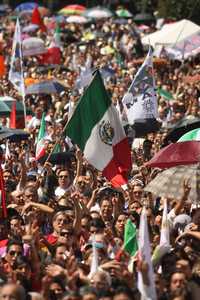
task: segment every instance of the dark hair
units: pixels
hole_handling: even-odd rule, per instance
[[[7,246],[6,249],[7,254],[9,250],[12,245],[17,245],[21,247],[23,250],[23,244],[21,239],[17,237],[13,237],[15,238],[8,240]]]
[[[27,265],[31,270],[31,265],[28,259],[26,258],[28,257],[23,256],[19,255],[21,256],[17,256],[15,261],[13,265],[13,269],[16,270],[18,267],[22,265]]]
[[[97,228],[100,229],[104,229],[105,227],[105,225],[102,219],[100,218],[95,218],[91,220],[90,223],[90,228],[92,226]]]
[[[134,298],[132,290],[127,286],[123,285],[118,287],[117,287],[114,292],[114,296],[116,295],[123,294],[127,295],[129,298],[133,300]]]

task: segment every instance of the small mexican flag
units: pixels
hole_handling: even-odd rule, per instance
[[[131,167],[131,154],[127,138],[119,119],[118,113],[111,101],[106,91],[99,71],[96,71],[93,79],[81,98],[66,128],[66,134],[83,152],[85,157],[90,164],[94,166],[97,170],[102,171],[102,175],[108,179],[115,187],[127,184],[126,173]]]
[[[39,131],[37,139],[36,152],[36,160],[38,160],[45,155],[46,150],[45,149],[45,140],[44,138],[46,134],[46,128],[45,113],[43,113],[42,117]]]
[[[128,219],[125,226],[124,237],[124,250],[125,250],[132,256],[134,256],[136,253],[138,249],[138,244],[136,234],[136,228],[135,224],[132,223],[130,219]]]
[[[159,95],[167,100],[172,100],[173,99],[173,95],[168,91],[161,88],[158,88],[157,91]]]

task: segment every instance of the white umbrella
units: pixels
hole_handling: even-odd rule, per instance
[[[24,40],[23,39],[22,46],[23,52],[23,56],[30,56],[35,55],[42,54],[46,52],[44,41],[42,39],[34,37],[31,37]]]
[[[21,30],[24,32],[33,32],[37,30],[39,26],[36,24],[30,24],[26,26]]]
[[[103,7],[97,6],[99,7],[94,7],[90,9],[87,9],[83,14],[85,17],[90,18],[97,19],[108,18],[113,16],[113,13],[108,9]]]
[[[69,16],[66,21],[69,23],[76,23],[83,24],[88,22],[88,19],[86,17],[77,15],[71,15],[73,16]]]

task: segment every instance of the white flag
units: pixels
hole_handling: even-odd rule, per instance
[[[157,99],[156,93],[155,80],[153,74],[153,53],[151,47],[150,47],[146,58],[144,62],[138,71],[134,79],[127,92],[124,96],[122,100],[127,117],[130,125],[134,124],[136,120],[141,120],[148,119],[157,118],[158,114]]]
[[[91,278],[92,275],[98,271],[98,254],[95,243],[95,237],[93,234],[92,243],[92,260],[90,270],[90,274],[89,272],[88,278]]]
[[[143,281],[142,273],[139,270],[138,275],[138,289],[140,292],[142,296],[141,300],[155,300],[157,299],[154,280],[154,275],[153,268],[151,260],[151,245],[150,245],[148,228],[146,210],[144,207],[140,218],[139,237],[138,242],[139,250],[138,250],[142,260],[146,262],[148,265],[148,275],[149,283],[148,287]]]
[[[5,159],[8,160],[10,159],[11,155],[9,147],[9,143],[7,139],[6,144],[5,155]]]
[[[11,63],[9,73],[9,79],[10,81],[23,97],[25,96],[25,90],[24,79],[23,70],[22,51],[22,47],[21,30],[20,26],[19,19],[17,19],[13,41],[12,55],[11,59]]]
[[[160,245],[162,245],[166,246],[170,248],[170,244],[169,227],[168,215],[167,208],[167,201],[168,200],[164,199],[164,206],[162,220],[161,230],[160,239]]]

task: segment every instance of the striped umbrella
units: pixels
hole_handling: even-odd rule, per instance
[[[82,5],[79,5],[75,4],[73,5],[68,5],[66,6],[58,12],[59,14],[64,15],[81,15],[86,9],[86,7]]]
[[[66,86],[61,82],[57,80],[48,80],[44,81],[30,85],[27,87],[26,92],[27,96],[29,94],[46,94],[61,93],[61,92],[66,90]]]
[[[187,166],[179,166],[171,168],[160,173],[146,186],[144,190],[152,193],[158,196],[167,197],[176,199],[180,199],[183,194],[183,181],[188,179],[191,187],[191,190],[189,194],[189,198],[194,202],[199,202],[200,198],[200,166],[198,163],[193,165]]]

